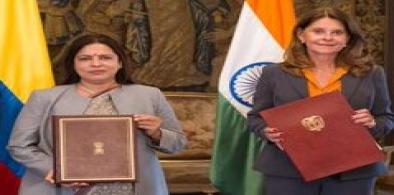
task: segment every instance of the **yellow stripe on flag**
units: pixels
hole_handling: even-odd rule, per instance
[[[25,102],[33,90],[50,87],[54,85],[54,81],[51,66],[40,17],[38,7],[36,0],[0,0],[0,80],[23,102]]]
[[[266,28],[281,46],[282,48],[286,48],[290,42],[291,38],[291,32],[295,22],[293,3],[293,0],[247,0],[247,2],[251,8],[257,16],[262,22]]]

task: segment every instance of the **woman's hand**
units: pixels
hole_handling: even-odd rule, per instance
[[[160,128],[162,121],[160,118],[155,116],[142,114],[138,114],[134,115],[134,120],[136,123],[138,128],[139,128],[144,131],[145,134],[150,137],[157,143],[159,143],[161,138],[161,132]]]
[[[53,174],[53,170],[50,170],[47,175],[46,174],[45,181],[46,181],[52,184],[56,183],[54,181]]]
[[[283,132],[275,128],[269,127],[265,127],[267,128],[264,128],[262,132],[263,132],[264,136],[270,141],[276,144],[276,146],[282,150],[283,150],[283,148],[281,144],[282,139],[281,136],[283,133]]]
[[[62,184],[62,186],[67,187],[72,187],[76,190],[80,187],[88,186],[89,185],[88,183],[78,182],[75,182],[67,184]],[[46,181],[52,184],[56,183],[54,181],[54,180],[53,176],[54,178],[53,170],[50,170],[47,175],[46,174],[45,181]]]
[[[360,124],[368,128],[372,128],[376,126],[376,123],[374,118],[369,111],[370,110],[364,109],[358,109],[360,110],[355,110],[355,114],[352,117],[354,123]]]

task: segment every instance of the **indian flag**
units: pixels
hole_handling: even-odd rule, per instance
[[[24,173],[24,167],[13,160],[6,149],[13,124],[20,110],[32,91],[36,89],[40,89],[50,87],[54,85],[54,80],[52,74],[51,66],[37,4],[36,0],[1,0],[0,3],[0,195],[14,195],[18,194],[20,179]]]
[[[290,41],[291,37],[291,33],[295,20],[293,5],[293,0],[246,0],[244,4],[220,78],[219,85],[219,94],[216,133],[210,177],[213,184],[220,190],[221,194],[242,195],[259,195],[263,194],[262,183],[263,185],[263,178],[261,174],[253,170],[253,165],[257,156],[265,144],[246,129],[246,114],[251,108],[253,103],[252,99],[257,81],[261,74],[264,66],[268,66],[273,63],[282,62],[284,50]]]

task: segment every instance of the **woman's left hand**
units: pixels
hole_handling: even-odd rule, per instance
[[[364,109],[358,109],[360,110],[355,110],[355,113],[352,117],[352,118],[355,123],[360,124],[366,127],[371,128],[375,127],[376,125],[375,119],[374,118],[369,111],[370,110]]]
[[[162,122],[161,118],[152,115],[140,114],[135,114],[137,115],[132,115],[134,116],[134,120],[136,123],[138,128],[139,128],[144,131],[144,133],[150,137],[156,142],[160,142],[161,136],[161,132],[160,127]]]

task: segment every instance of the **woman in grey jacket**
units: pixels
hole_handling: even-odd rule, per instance
[[[109,194],[167,195],[168,191],[160,164],[156,154],[156,150],[169,153],[175,152],[184,148],[186,140],[176,116],[163,95],[157,88],[133,84],[127,79],[126,68],[130,63],[122,47],[112,39],[103,35],[85,35],[74,40],[70,46],[64,61],[66,72],[66,78],[65,85],[58,86],[51,89],[37,91],[33,93],[19,115],[14,127],[8,147],[11,154],[14,159],[26,166],[26,173],[23,177],[19,193],[24,195],[51,194]],[[53,183],[53,155],[52,126],[50,119],[52,115],[106,115],[133,114],[138,129],[136,134],[137,144],[137,173],[138,180],[134,183],[120,183],[116,182],[91,184],[77,183],[56,187]]]

